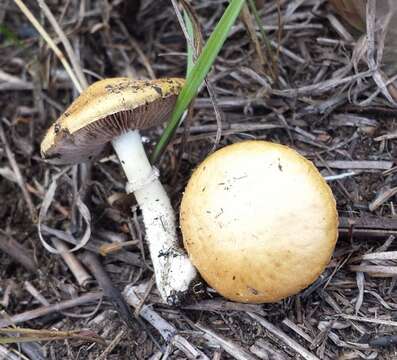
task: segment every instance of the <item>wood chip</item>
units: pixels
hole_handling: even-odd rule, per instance
[[[339,316],[345,319],[348,319],[361,322],[364,322],[376,324],[381,324],[383,325],[397,327],[397,322],[395,321],[388,320],[382,319],[371,318],[345,314],[341,314],[337,316]]]
[[[348,268],[352,271],[364,272],[374,274],[380,275],[383,277],[392,277],[397,275],[397,266],[391,266],[371,265],[352,265]]]
[[[343,114],[336,114],[332,116],[331,123],[330,125],[334,127],[342,126],[355,127],[378,127],[379,123],[376,120],[368,118],[362,116],[358,116],[354,114],[350,114],[347,113]]]
[[[369,205],[370,212],[371,211],[373,211],[380,207],[383,204],[395,195],[397,194],[397,187],[394,187],[381,192]]]
[[[391,169],[393,165],[393,161],[380,161],[362,160],[364,161],[356,160],[331,160],[326,162],[327,166],[331,168],[342,169],[346,170],[347,169],[351,170],[351,169],[374,170],[386,170]],[[320,168],[325,166],[320,162],[316,161],[315,164]]]
[[[306,349],[301,345],[286,334],[274,325],[269,322],[263,318],[253,313],[248,312],[247,314],[261,325],[268,331],[274,335],[306,360],[319,360],[319,358]]]
[[[385,251],[387,252],[382,252],[370,253],[358,256],[351,259],[351,261],[364,260],[397,260],[397,251]]]
[[[196,326],[199,329],[204,332],[204,337],[208,340],[217,344],[225,350],[229,354],[234,358],[238,360],[256,360],[256,357],[243,348],[239,345],[233,341],[222,336],[218,334],[214,331],[203,325],[198,323]]]

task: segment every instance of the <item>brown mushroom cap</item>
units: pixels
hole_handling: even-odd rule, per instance
[[[235,301],[256,303],[273,302],[297,293],[310,284],[321,274],[332,255],[338,234],[338,221],[335,200],[329,187],[313,164],[295,151],[285,146],[263,141],[247,141],[227,146],[212,154],[197,167],[188,183],[181,203],[180,222],[185,247],[193,263],[207,283],[225,297]]]
[[[49,128],[41,145],[42,156],[58,163],[76,163],[92,158],[101,152],[106,144],[116,137],[129,130],[144,129],[162,124],[168,119],[176,101],[178,95],[184,83],[184,79],[178,78],[173,78],[153,80],[135,80],[120,77],[101,80],[91,85],[75,100],[55,123]]]

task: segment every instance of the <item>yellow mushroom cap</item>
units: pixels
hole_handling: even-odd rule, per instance
[[[274,302],[297,293],[313,282],[322,272],[332,256],[338,233],[338,220],[335,200],[329,187],[313,164],[295,151],[285,146],[263,141],[247,141],[224,147],[211,155],[198,166],[188,183],[182,200],[180,212],[180,223],[185,247],[193,263],[207,283],[225,297],[235,301],[251,303]]]
[[[75,163],[87,160],[101,152],[106,144],[116,137],[129,130],[144,129],[159,125],[168,119],[176,101],[178,95],[184,83],[184,79],[178,78],[169,78],[154,80],[136,80],[121,77],[106,79],[96,82],[90,86],[76,99],[53,125],[48,130],[41,144],[41,155],[58,163]]]

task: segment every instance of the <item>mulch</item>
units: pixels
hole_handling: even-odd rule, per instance
[[[132,196],[124,196],[125,179],[112,152],[91,165],[63,167],[46,164],[40,157],[40,142],[47,128],[78,94],[58,59],[14,3],[6,0],[0,6],[0,328],[14,322],[15,326],[45,331],[35,335],[43,340],[11,346],[1,344],[0,353],[9,351],[9,359],[19,359],[20,352],[30,359],[343,359],[397,359],[396,309],[397,237],[396,198],[397,190],[396,102],[376,58],[377,26],[368,26],[375,36],[363,37],[336,15],[325,0],[258,1],[260,17],[267,40],[263,40],[254,18],[248,10],[239,18],[207,78],[212,94],[204,86],[193,105],[188,119],[177,132],[157,165],[174,207],[178,211],[183,190],[193,169],[214,149],[246,139],[263,139],[291,146],[313,161],[327,179],[336,198],[340,221],[340,236],[331,262],[319,279],[302,293],[274,304],[254,305],[232,303],[222,298],[203,283],[197,285],[187,302],[177,307],[163,305],[153,284],[149,253],[145,245],[141,214]],[[47,3],[72,45],[89,82],[103,77],[126,76],[137,78],[184,76],[186,60],[185,39],[171,3],[163,0],[83,2],[58,0]],[[99,258],[115,289],[130,291],[131,317],[127,327],[123,311],[102,294],[94,277],[84,268],[82,278],[76,278],[63,258],[47,251],[38,237],[37,222],[44,202],[51,200],[43,222],[43,238],[54,246],[60,240],[69,246],[83,237],[87,219],[77,198],[83,199],[90,212],[92,235],[86,248],[100,255],[107,243],[134,240],[134,244],[119,251]],[[192,2],[204,39],[208,37],[225,8],[227,1],[200,0]],[[62,49],[62,45],[36,2],[26,2],[28,6]],[[163,129],[143,132],[147,152],[151,153]],[[55,342],[47,332],[53,330],[61,332]],[[73,261],[85,264],[81,250]]]

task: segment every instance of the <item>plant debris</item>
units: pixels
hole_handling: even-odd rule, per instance
[[[171,2],[163,0],[136,1],[136,6],[127,6],[127,1],[91,1],[26,2],[30,11],[41,24],[58,50],[56,55],[21,11],[14,1],[4,0],[0,6],[0,264],[0,327],[22,326],[43,333],[44,341],[0,346],[0,354],[10,358],[53,359],[290,359],[397,359],[396,327],[397,221],[396,208],[397,182],[396,109],[395,74],[384,75],[379,53],[382,49],[382,24],[377,23],[374,6],[367,6],[367,36],[362,36],[335,13],[327,0],[255,1],[262,27],[258,25],[251,5],[247,7],[232,29],[207,79],[208,87],[203,87],[184,122],[157,164],[174,207],[178,211],[183,190],[194,168],[215,148],[247,139],[263,139],[291,146],[316,164],[333,189],[340,217],[339,239],[333,258],[319,280],[300,294],[277,303],[252,306],[227,302],[203,283],[198,283],[186,303],[177,308],[162,304],[156,289],[150,285],[152,273],[141,214],[130,198],[132,213],[112,205],[111,197],[124,192],[125,179],[119,168],[116,157],[108,153],[97,163],[65,167],[47,164],[40,156],[40,143],[48,127],[77,96],[74,84],[89,84],[100,78],[122,76],[143,79],[186,75],[186,40]],[[78,255],[72,267],[59,255],[49,253],[40,242],[36,226],[40,211],[46,215],[41,224],[42,235],[49,246],[83,246],[77,254],[88,250],[100,255],[111,243],[130,242],[101,258],[101,265],[115,288],[124,293],[126,301],[133,307],[127,326],[92,276],[77,277],[72,268],[81,266],[90,271]],[[227,1],[198,0],[189,2],[205,43],[225,8]],[[148,155],[152,152],[161,132],[159,128],[143,134]],[[77,334],[55,342],[51,331],[66,335]],[[62,64],[63,55],[72,65],[67,73]]]

